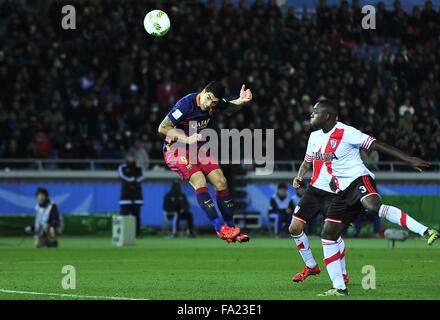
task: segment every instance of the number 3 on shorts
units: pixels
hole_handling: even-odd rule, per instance
[[[361,191],[361,193],[366,193],[367,191],[365,186],[359,186],[359,188]]]

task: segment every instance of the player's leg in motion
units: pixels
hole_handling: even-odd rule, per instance
[[[217,233],[219,233],[222,227],[222,222],[218,215],[214,202],[209,194],[206,180],[204,175],[200,170],[191,175],[189,181],[195,190],[196,194],[197,200],[200,206],[207,215]]]
[[[347,272],[346,268],[345,249],[345,243],[341,236],[339,237],[337,241],[339,249],[340,254],[341,270],[342,271],[343,279],[345,284],[348,284],[349,280],[348,272]]]
[[[230,227],[234,227],[233,216],[233,211],[234,203],[229,190],[227,184],[226,178],[225,178],[221,169],[216,169],[212,171],[207,175],[208,180],[214,185],[216,192],[216,197],[217,203],[224,220],[225,224]]]
[[[224,228],[225,232],[221,234],[224,238],[225,234],[229,234],[227,241],[232,242],[238,241],[239,242],[246,242],[250,239],[248,236],[240,232],[240,228],[236,228],[234,224],[233,217],[233,213],[234,203],[227,185],[227,181],[221,169],[215,169],[210,172],[207,176],[210,183],[214,185],[216,192],[216,198],[219,209],[223,217],[225,224],[228,228]]]
[[[304,222],[294,216],[293,216],[289,227],[289,231],[303,260],[304,260],[305,266],[303,271],[298,273],[293,276],[292,281],[297,282],[301,282],[305,280],[308,276],[312,275],[316,275],[320,273],[320,268],[314,259],[308,238],[304,231]]]
[[[322,295],[334,295],[338,296],[347,295],[348,291],[344,281],[341,260],[340,244],[338,241],[343,231],[346,227],[344,224],[326,220],[324,224],[321,235],[321,239],[323,247],[324,261],[330,278],[332,282],[333,287]]]
[[[296,208],[290,225],[289,230],[299,252],[305,263],[304,270],[293,276],[292,281],[297,282],[304,281],[309,275],[315,275],[320,273],[320,268],[313,257],[312,251],[307,236],[304,231],[305,224],[313,221],[320,212],[325,212],[332,201],[333,197],[330,197],[326,192],[325,195],[311,187],[306,191],[297,207]],[[348,281],[348,276],[345,267],[345,245],[342,239],[336,238],[342,259],[343,269],[343,277],[346,284]]]
[[[426,226],[420,223],[411,217],[400,209],[396,207],[383,204],[379,195],[377,194],[371,194],[361,199],[362,206],[369,211],[378,213],[379,216],[386,219],[391,222],[400,225],[400,226],[420,235],[427,239],[429,246],[438,238],[438,233],[435,229],[430,229]]]

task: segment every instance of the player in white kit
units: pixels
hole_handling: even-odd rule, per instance
[[[308,237],[304,231],[305,224],[311,222],[319,214],[326,215],[327,210],[333,200],[336,196],[336,193],[330,189],[331,175],[325,170],[321,170],[324,163],[324,159],[313,159],[312,154],[312,147],[316,142],[316,138],[319,134],[318,131],[313,131],[310,136],[305,157],[293,182],[293,187],[299,188],[306,172],[313,166],[313,174],[309,186],[295,209],[289,229],[292,238],[295,242],[297,249],[304,261],[305,265],[302,271],[294,275],[292,279],[293,282],[301,282],[305,280],[310,276],[317,275],[321,272],[319,265],[314,258],[312,252],[309,242]],[[343,277],[346,284],[350,281],[346,270],[345,259],[345,243],[341,237],[337,240],[340,251],[340,255]]]
[[[364,209],[386,219],[426,238],[429,246],[438,238],[438,232],[423,225],[412,218],[400,209],[395,207],[382,204],[381,198],[377,191],[374,176],[365,166],[360,156],[360,148],[376,150],[402,160],[421,172],[421,168],[428,167],[429,163],[419,158],[410,156],[391,146],[379,141],[372,137],[352,127],[337,121],[338,115],[338,108],[335,102],[323,98],[315,104],[311,118],[311,123],[313,127],[320,130],[314,132],[311,137],[306,157],[313,159],[322,159],[323,163],[321,169],[316,168],[317,174],[327,174],[331,176],[329,188],[337,194],[328,208],[321,235],[324,254],[324,259],[333,287],[322,295],[327,296],[332,295],[343,296],[349,294],[344,281],[341,263],[341,257],[338,240],[344,230]]]

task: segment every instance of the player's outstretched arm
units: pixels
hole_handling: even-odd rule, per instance
[[[200,134],[195,133],[189,137],[181,130],[177,129],[168,117],[169,116],[165,116],[165,117],[160,124],[158,130],[159,133],[165,136],[171,140],[172,141],[178,141],[185,144],[192,144],[198,141],[202,140],[202,135]]]
[[[229,101],[230,104],[232,104],[231,106],[227,108],[226,112],[227,114],[231,114],[236,112],[240,110],[244,104],[250,102],[252,99],[252,93],[250,89],[246,89],[244,84],[243,84],[240,91],[240,95],[237,99]]]
[[[422,171],[422,168],[430,167],[430,163],[422,159],[417,157],[413,157],[408,155],[396,148],[381,141],[375,140],[369,148],[379,152],[384,153],[408,163],[412,167],[419,171]]]
[[[295,188],[299,188],[305,174],[309,169],[311,166],[311,162],[308,162],[304,160],[299,168],[297,176],[294,178],[293,183],[293,187]]]

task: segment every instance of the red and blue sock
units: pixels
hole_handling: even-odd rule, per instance
[[[198,202],[200,206],[204,211],[207,215],[212,224],[217,232],[219,232],[222,226],[222,222],[218,215],[215,205],[211,197],[208,192],[208,188],[207,187],[204,187],[196,189],[196,195]]]
[[[226,189],[222,190],[216,190],[216,197],[217,203],[224,220],[226,225],[230,227],[234,227],[235,226],[233,220],[233,211],[234,203],[229,191],[229,189]]]

